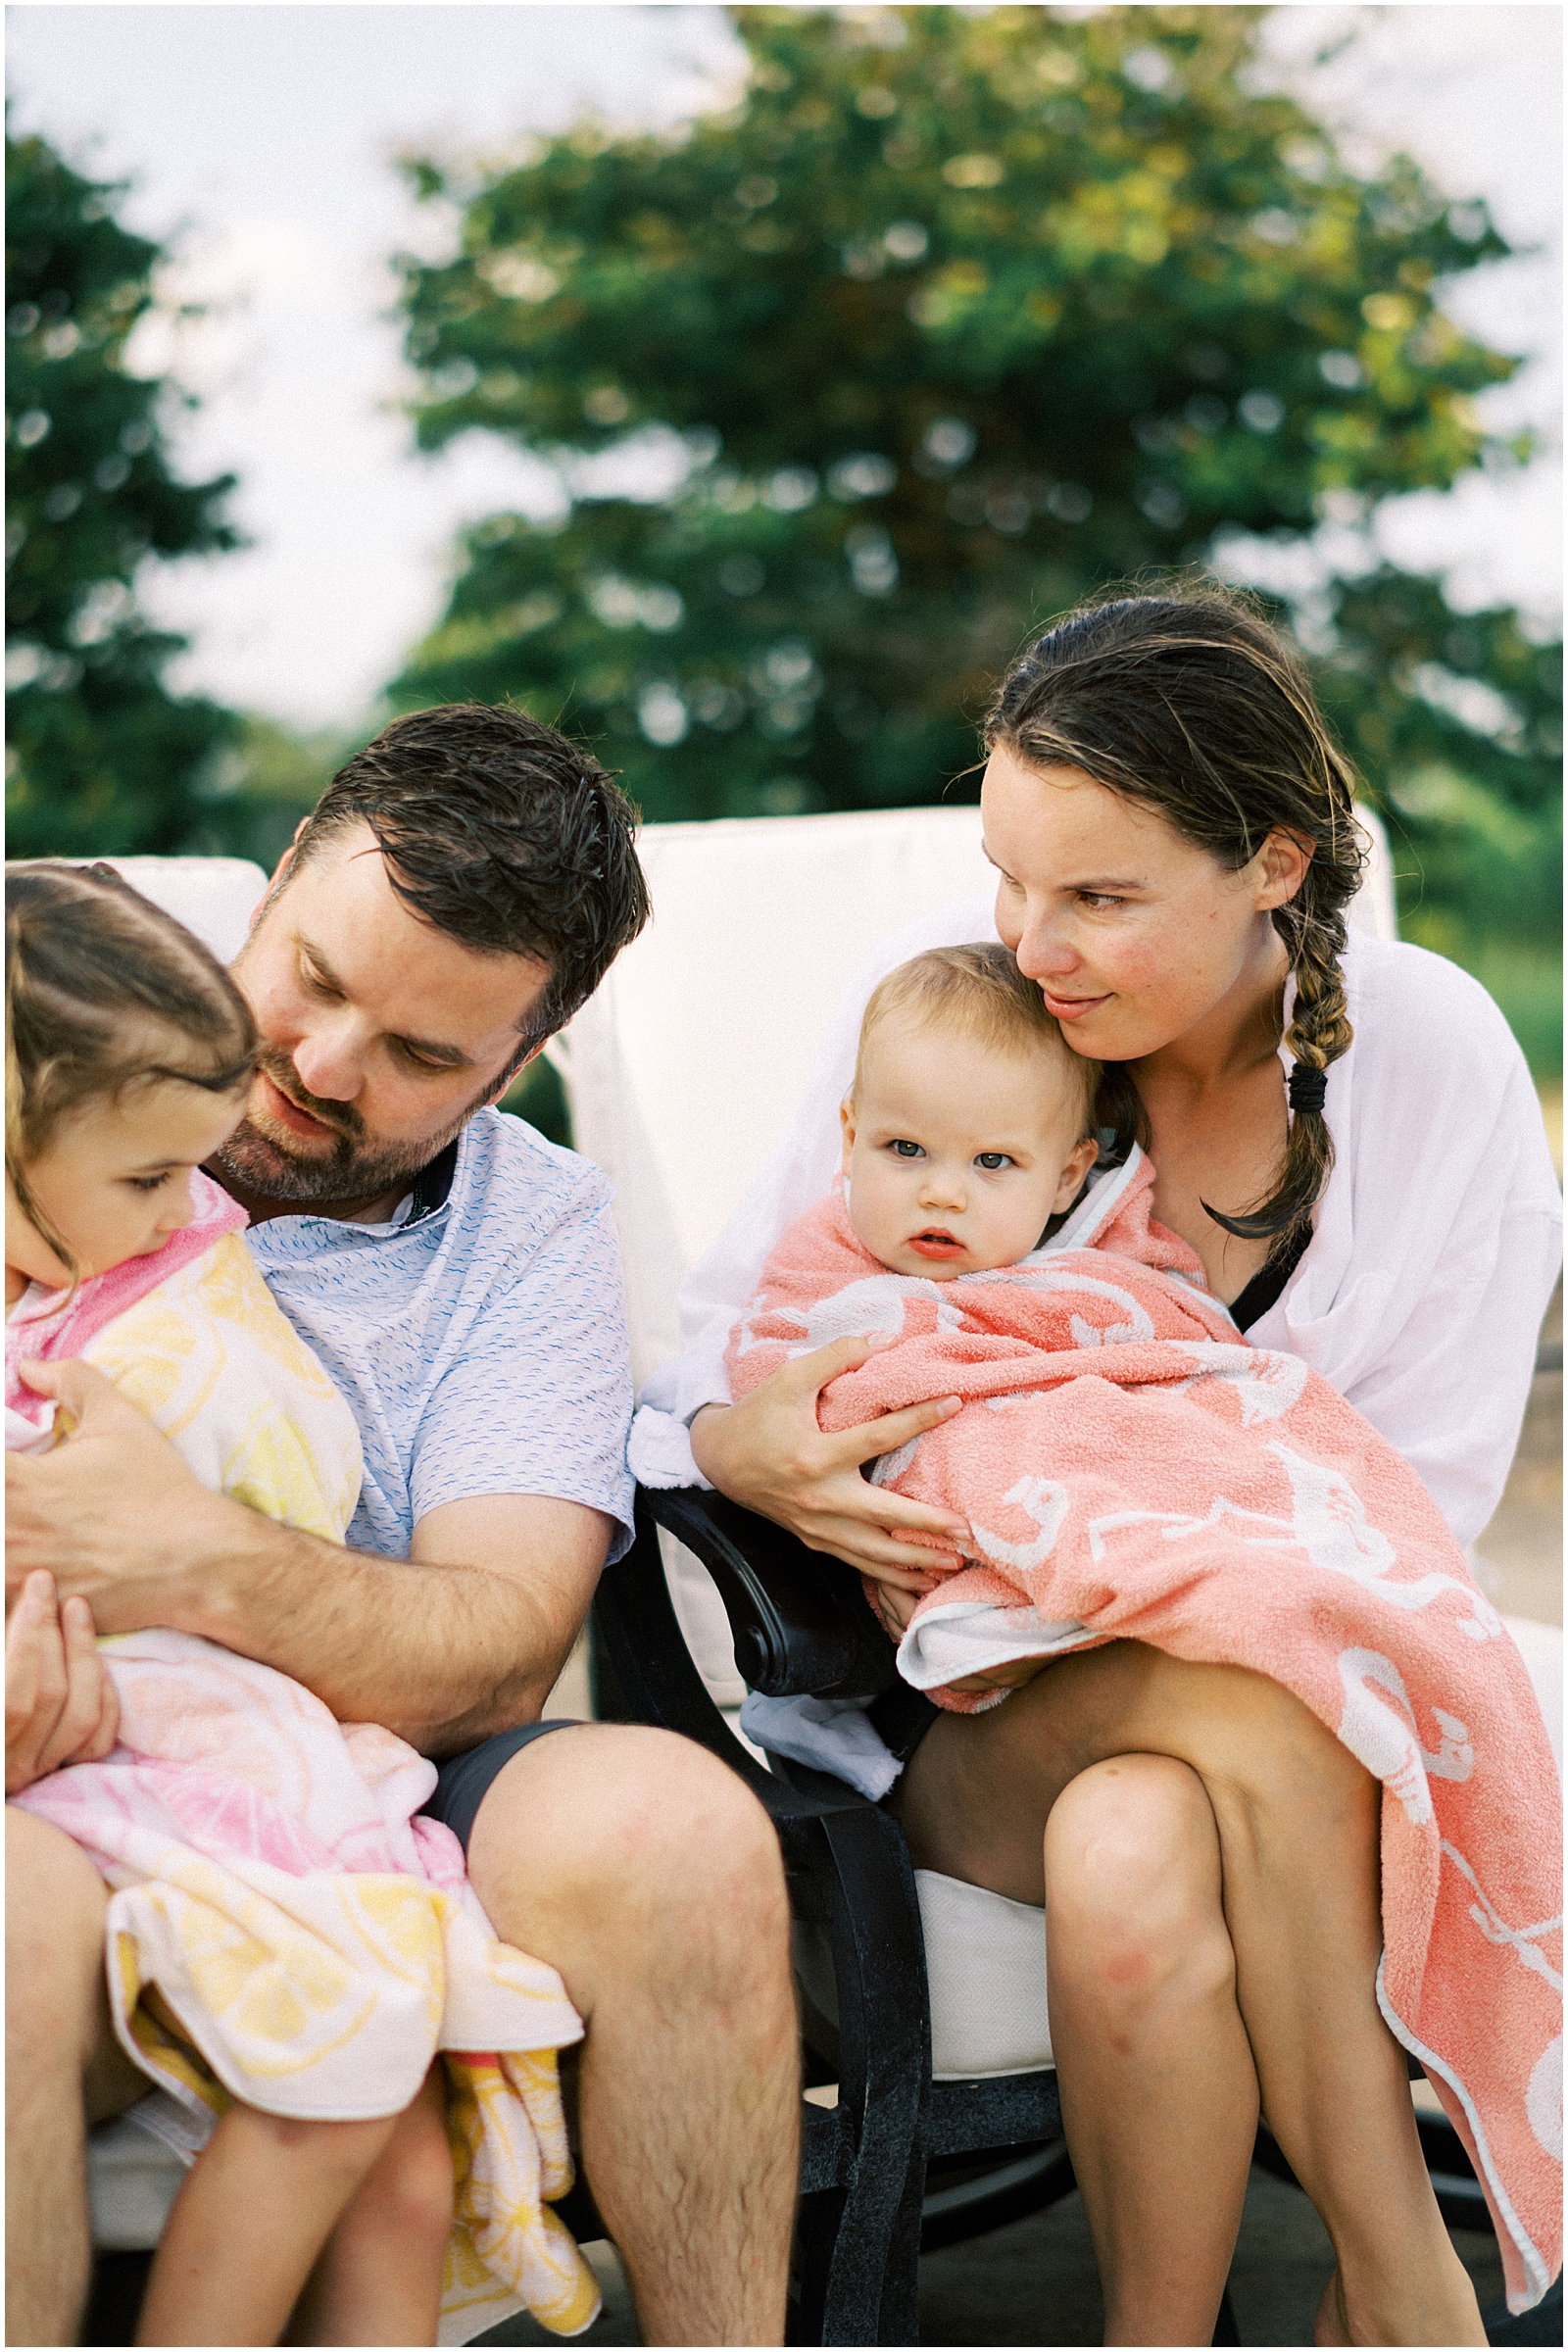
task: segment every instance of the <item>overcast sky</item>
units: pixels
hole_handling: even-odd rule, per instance
[[[523,134],[559,130],[588,109],[616,125],[668,124],[733,90],[740,46],[718,6],[111,5],[29,0],[7,9],[14,127],[41,131],[92,176],[131,178],[126,223],[176,247],[165,294],[207,304],[208,317],[179,330],[155,319],[139,334],[134,359],[150,372],[173,365],[204,405],[178,435],[187,474],[238,473],[234,514],[255,544],[241,556],[165,569],[146,602],[195,640],[175,682],[305,725],[354,723],[441,608],[448,550],[458,524],[502,505],[540,510],[558,492],[544,470],[492,437],[472,435],[438,460],[418,459],[395,403],[406,388],[387,258],[398,247],[440,250],[445,221],[407,196],[391,161],[402,148],[500,155]],[[1509,239],[1544,250],[1478,274],[1449,305],[1462,323],[1534,360],[1515,384],[1486,396],[1494,423],[1534,422],[1555,444],[1558,402],[1561,11],[1556,5],[1338,7],[1281,7],[1268,26],[1278,70],[1336,123],[1363,163],[1403,146],[1455,196],[1486,195]],[[1443,567],[1460,604],[1511,599],[1549,612],[1560,597],[1556,462],[1544,462],[1525,479],[1400,501],[1382,528],[1399,561]],[[1350,42],[1327,67],[1313,57],[1344,32]]]

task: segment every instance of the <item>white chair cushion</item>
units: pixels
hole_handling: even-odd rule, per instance
[[[135,2108],[94,2131],[87,2139],[88,2182],[92,2242],[97,2251],[143,2251],[157,2246],[171,2205],[185,2177],[187,2165],[162,2137],[148,2130]],[[139,2105],[148,2106],[162,2094],[153,2093]]]
[[[1054,2066],[1048,2014],[1044,1911],[932,1871],[914,1872],[929,1987],[934,2081],[964,2080],[1046,2070]],[[793,1933],[794,1966],[808,2028],[816,2017],[836,2035],[838,2009],[828,1938],[821,1928],[796,1921]]]
[[[914,1874],[922,1925],[931,2010],[933,2079],[938,2081],[1039,2071],[1054,2066],[1047,1993],[1046,1912],[935,1872],[919,1869]]]
[[[232,961],[245,940],[250,920],[267,888],[268,877],[259,863],[238,858],[160,857],[126,857],[92,861],[76,859],[73,863],[101,862],[111,865],[129,885],[194,933],[224,965]]]

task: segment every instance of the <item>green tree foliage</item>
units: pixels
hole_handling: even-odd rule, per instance
[[[1538,1071],[1545,1075],[1561,1068],[1561,648],[1532,642],[1511,611],[1495,610],[1454,615],[1432,581],[1380,569],[1338,585],[1334,635],[1314,669],[1324,707],[1346,741],[1356,750],[1386,815],[1396,858],[1402,934],[1461,961],[1483,980],[1506,1011]]]
[[[1260,10],[1145,6],[1075,19],[1035,8],[733,11],[751,65],[743,101],[678,138],[608,138],[589,125],[471,180],[428,161],[410,167],[417,188],[462,203],[460,249],[445,264],[403,263],[409,352],[425,376],[416,431],[426,449],[479,427],[555,459],[577,494],[564,525],[496,514],[466,534],[446,615],[392,689],[401,705],[510,695],[600,741],[651,818],[929,801],[969,765],[989,686],[1029,628],[1108,580],[1206,559],[1225,532],[1298,544],[1329,517],[1352,556],[1295,615],[1341,730],[1396,829],[1410,908],[1458,952],[1492,903],[1474,893],[1478,858],[1511,916],[1544,936],[1558,726],[1554,659],[1503,612],[1456,618],[1433,583],[1378,567],[1364,525],[1377,500],[1528,455],[1525,442],[1490,448],[1470,401],[1517,364],[1461,333],[1438,307],[1442,282],[1506,251],[1481,205],[1450,201],[1403,158],[1362,176],[1293,99],[1264,92],[1253,68]],[[659,500],[595,494],[590,461],[642,433],[684,438],[685,478]]]
[[[172,387],[125,371],[125,340],[150,304],[159,247],[124,230],[113,216],[120,189],[79,176],[39,137],[17,139],[6,138],[7,250],[7,807],[9,849],[18,856],[157,852],[186,847],[199,818],[198,791],[213,762],[240,734],[237,716],[208,701],[171,696],[162,672],[186,640],[152,627],[137,610],[133,583],[143,561],[221,551],[238,543],[219,512],[232,476],[191,486],[172,477],[158,414]]]
[[[370,724],[351,733],[331,728],[303,735],[265,715],[242,713],[234,737],[204,762],[191,790],[190,829],[182,846],[192,853],[248,857],[270,870],[335,772],[362,748],[375,730]]]

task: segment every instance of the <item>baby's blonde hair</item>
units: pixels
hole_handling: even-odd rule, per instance
[[[1077,1055],[1067,1044],[1056,1019],[1047,1009],[1040,989],[1021,972],[1013,955],[1000,944],[983,942],[928,951],[894,968],[873,991],[862,1017],[853,1086],[859,1096],[868,1047],[885,1021],[898,1013],[967,1034],[989,1050],[1028,1054],[1045,1051],[1071,1064],[1082,1089],[1084,1134],[1092,1132],[1102,1071],[1099,1062]]]

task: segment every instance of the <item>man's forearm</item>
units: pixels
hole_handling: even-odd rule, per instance
[[[172,1535],[155,1621],[207,1639],[290,1675],[311,1690],[342,1721],[379,1722],[429,1755],[459,1751],[495,1732],[535,1720],[558,1676],[577,1627],[539,1601],[518,1579],[459,1561],[400,1560],[350,1550],[274,1522],[221,1496],[206,1495]],[[135,1580],[91,1595],[101,1632],[132,1631],[147,1623],[148,1592]]]
[[[60,1393],[77,1426],[65,1445],[42,1456],[7,1454],[7,1594],[37,1569],[52,1575],[60,1597],[81,1594],[103,1634],[162,1626],[202,1636],[295,1677],[345,1721],[380,1722],[431,1755],[457,1751],[496,1732],[536,1719],[584,1617],[615,1525],[598,1506],[557,1496],[508,1493],[460,1498],[428,1509],[415,1522],[409,1560],[350,1551],[269,1519],[201,1486],[166,1440],[90,1366],[61,1367]]]

